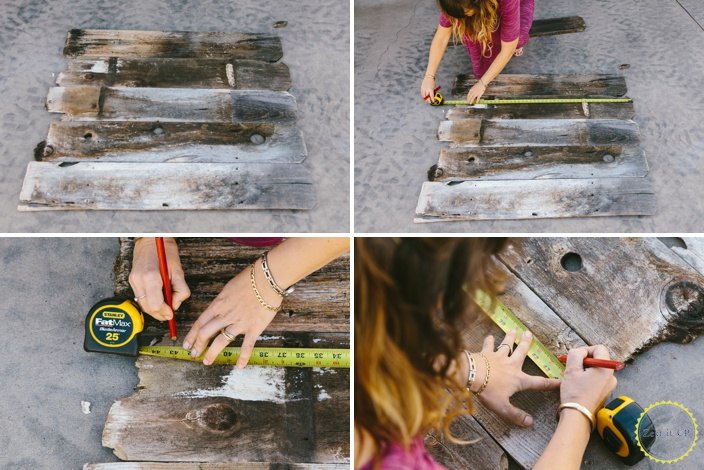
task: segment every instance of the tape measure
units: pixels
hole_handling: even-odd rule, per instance
[[[656,437],[655,427],[651,419],[640,405],[631,398],[626,396],[619,396],[603,407],[597,414],[597,431],[607,447],[619,457],[627,465],[634,465],[646,456],[638,444],[638,439],[648,453]],[[638,427],[638,420],[642,414],[643,417]],[[635,437],[637,428],[639,436]]]
[[[495,299],[492,306],[492,298],[483,291],[478,290],[473,297],[478,306],[506,333],[513,330],[517,331],[515,343],[518,343],[524,331],[528,331],[528,329],[499,299]],[[547,377],[551,378],[560,379],[566,367],[541,343],[538,338],[534,336],[528,351],[528,357],[544,372]]]
[[[481,99],[474,103],[474,105],[482,105],[486,106],[491,105],[533,104],[558,104],[581,103],[629,103],[633,100],[629,98],[536,98],[534,99]],[[440,92],[435,92],[433,98],[430,102],[431,106],[452,105],[469,105],[466,100],[445,100]]]

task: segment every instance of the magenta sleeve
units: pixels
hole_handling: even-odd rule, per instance
[[[520,0],[501,0],[499,9],[500,25],[500,34],[502,42],[511,42],[519,38],[520,32]]]
[[[443,27],[447,28],[452,26],[451,20],[443,13],[441,13],[439,19],[439,25]]]

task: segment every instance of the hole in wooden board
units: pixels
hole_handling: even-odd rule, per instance
[[[603,161],[609,163],[613,162],[615,161],[615,157],[612,155],[607,153],[603,155]]]
[[[569,272],[576,272],[582,269],[582,259],[580,255],[576,253],[571,252],[564,255],[561,260],[561,266]]]
[[[161,135],[165,133],[165,132],[162,127],[157,125],[152,130],[152,132],[156,135]]]
[[[532,216],[537,216],[538,214],[534,212],[533,214],[532,212]]]
[[[470,163],[475,162],[476,158],[474,157],[469,157],[466,161]]]
[[[262,145],[265,141],[265,137],[260,134],[256,133],[254,133],[250,135],[250,140],[253,144],[258,145]]]
[[[91,132],[87,132],[83,137],[84,140],[89,141],[93,138],[93,134]]]
[[[69,167],[77,164],[79,162],[63,162],[59,164],[59,167],[65,168],[63,167]]]
[[[678,237],[658,237],[659,240],[670,248],[678,247],[676,248],[688,249],[687,245],[683,239]]]
[[[162,207],[169,207],[169,204],[167,203],[162,203]]]

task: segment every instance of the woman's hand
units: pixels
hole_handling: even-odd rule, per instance
[[[435,83],[435,79],[431,77],[426,75],[423,80],[421,87],[421,95],[426,102],[431,102],[432,98],[434,97],[436,85]]]
[[[132,267],[129,277],[129,282],[132,288],[135,298],[143,311],[160,321],[168,320],[173,317],[173,312],[165,302],[163,294],[163,285],[160,272],[155,240],[152,236],[137,239],[134,248]],[[173,296],[172,297],[173,308],[177,310],[183,302],[190,297],[190,289],[186,283],[178,252],[176,241],[172,238],[165,238],[164,242]]]
[[[594,415],[603,405],[608,397],[617,385],[617,380],[614,376],[614,371],[610,369],[593,367],[584,369],[583,361],[587,356],[599,359],[611,359],[606,347],[602,345],[586,347],[576,348],[569,351],[561,388],[561,403],[575,402],[589,409]]]
[[[526,390],[552,390],[560,387],[560,380],[528,375],[521,370],[533,337],[530,332],[524,332],[518,345],[513,353],[509,355],[516,337],[516,331],[511,331],[505,337],[502,343],[511,347],[501,346],[495,351],[493,335],[485,338],[481,353],[485,355],[490,364],[489,379],[486,387],[482,394],[478,397],[481,403],[508,422],[521,426],[527,427],[533,425],[533,417],[524,411],[511,404],[509,400],[511,396],[518,392]],[[471,390],[475,391],[481,387],[486,373],[483,359],[475,353],[474,360],[479,373]]]
[[[257,298],[251,285],[250,272],[251,267],[247,267],[229,282],[196,321],[184,339],[183,347],[191,352],[192,357],[197,357],[207,350],[203,360],[206,365],[212,364],[217,355],[231,342],[221,331],[224,327],[231,336],[244,335],[240,356],[237,362],[237,368],[243,368],[248,363],[252,350],[258,337],[273,319],[276,313],[263,306]],[[273,307],[279,307],[283,299],[269,285],[262,271],[261,262],[257,261],[255,265],[255,279],[258,291],[266,303]],[[214,338],[209,347],[208,342]]]
[[[484,84],[481,79],[475,83],[469,91],[467,95],[467,101],[469,104],[473,104],[481,98],[486,90],[487,87]]]

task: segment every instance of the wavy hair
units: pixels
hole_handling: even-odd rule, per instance
[[[483,57],[490,57],[492,52],[492,33],[498,29],[498,0],[438,0],[438,4],[442,12],[451,19],[452,27],[452,33],[455,43],[462,42],[467,37],[480,44]],[[468,17],[467,12],[473,13]]]
[[[371,438],[377,451],[375,466],[380,463],[382,450],[387,443],[394,442],[407,448],[419,434],[431,429],[442,430],[447,437],[459,442],[448,429],[455,416],[473,411],[470,398],[464,383],[458,383],[449,373],[454,367],[454,360],[464,347],[462,333],[475,317],[478,308],[465,292],[480,288],[494,295],[502,279],[491,256],[503,250],[506,240],[502,238],[435,238],[359,238],[355,240],[355,427],[366,432],[362,439]]]

